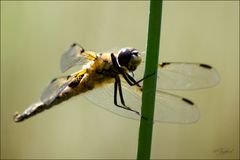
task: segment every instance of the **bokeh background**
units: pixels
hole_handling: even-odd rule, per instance
[[[50,158],[136,158],[139,125],[138,121],[123,118],[95,106],[80,95],[22,123],[13,123],[12,115],[16,111],[22,111],[32,103],[38,100],[41,93],[52,78],[62,75],[59,66],[61,54],[74,42],[78,42],[88,49],[99,51],[107,51],[128,46],[132,46],[142,51],[146,48],[149,2],[145,1],[137,2],[85,2],[81,1],[67,2],[13,2],[1,1],[1,159]],[[195,91],[173,92],[193,100],[199,107],[201,118],[197,123],[188,125],[158,123],[154,125],[152,148],[152,158],[191,158],[206,158],[227,159],[239,158],[239,46],[239,2],[235,1],[225,2],[200,2],[196,1],[188,2],[180,2],[169,1],[163,3],[163,11],[160,53],[160,61],[173,61],[200,62],[210,64],[218,70],[222,80],[219,85],[213,88]]]

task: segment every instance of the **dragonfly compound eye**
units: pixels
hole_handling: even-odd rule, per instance
[[[130,71],[134,71],[140,63],[141,62],[141,58],[138,51],[136,49],[132,48],[124,48],[120,50],[118,56],[118,60],[119,64],[123,67],[125,67]]]

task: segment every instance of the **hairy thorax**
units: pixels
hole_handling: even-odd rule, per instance
[[[101,53],[103,54],[99,54],[97,58],[93,61],[90,62],[82,68],[86,68],[86,73],[85,73],[80,81],[79,85],[74,89],[76,92],[80,93],[88,91],[107,83],[111,83],[114,81],[114,77],[118,74],[113,65],[111,61],[111,57],[109,53]]]

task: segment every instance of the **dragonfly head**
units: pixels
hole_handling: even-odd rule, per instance
[[[137,66],[141,63],[141,58],[140,54],[136,49],[132,48],[121,48],[123,49],[119,50],[118,57],[117,56],[118,60],[118,61],[120,65],[120,66],[126,69],[131,72],[136,70]]]

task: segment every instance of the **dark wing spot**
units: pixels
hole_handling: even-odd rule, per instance
[[[185,98],[183,98],[181,99],[191,105],[193,105],[195,104],[191,101]]]
[[[78,44],[74,43],[70,46],[73,47],[74,47]]]
[[[58,79],[56,78],[52,79],[53,80],[49,83],[52,83],[56,81]]]
[[[159,63],[160,67],[163,67],[172,63],[168,62],[165,62],[160,64]]]
[[[81,49],[80,52],[81,53],[85,52],[84,48],[78,44],[76,43],[74,43],[70,46],[73,47],[74,47],[78,45]]]
[[[212,69],[212,67],[206,64],[200,64],[200,68],[201,67],[208,69]]]

